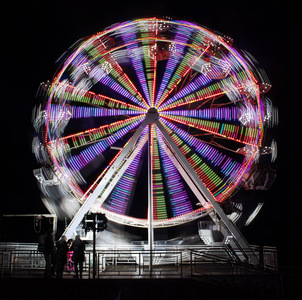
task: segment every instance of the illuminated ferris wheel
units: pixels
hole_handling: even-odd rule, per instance
[[[255,67],[253,60],[248,54],[233,47],[231,38],[190,22],[169,19],[147,18],[116,24],[102,31],[78,41],[61,57],[61,66],[51,81],[41,84],[38,94],[43,100],[42,104],[34,110],[33,124],[40,137],[34,138],[33,149],[41,168],[35,173],[50,204],[54,192],[53,187],[58,185],[61,194],[65,196],[64,205],[72,211],[73,219],[69,227],[71,233],[88,211],[105,213],[108,219],[117,223],[146,228],[151,226],[155,228],[173,226],[191,221],[209,213],[214,209],[219,212],[219,204],[226,201],[239,187],[247,177],[262,148],[264,129],[267,123],[272,121],[271,101],[262,95],[271,88],[264,74]]]

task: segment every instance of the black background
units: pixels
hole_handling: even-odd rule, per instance
[[[267,95],[279,109],[280,124],[274,132],[278,145],[277,178],[272,188],[268,191],[260,193],[252,193],[254,197],[264,197],[267,201],[257,217],[244,233],[249,242],[253,244],[278,246],[280,266],[296,268],[301,264],[301,236],[302,203],[301,186],[301,41],[301,4],[297,1],[243,1],[184,1],[146,1],[133,3],[125,1],[15,1],[1,2],[1,155],[1,213],[47,213],[40,199],[39,191],[32,173],[33,157],[31,150],[31,141],[33,134],[31,123],[31,111],[36,102],[35,94],[40,82],[51,79],[56,69],[55,62],[66,49],[80,38],[98,31],[114,23],[142,17],[161,16],[170,16],[176,19],[183,19],[198,23],[232,37],[236,46],[252,53],[267,72],[273,87]]]

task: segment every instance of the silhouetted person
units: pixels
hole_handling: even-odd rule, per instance
[[[67,253],[67,264],[66,268],[68,272],[73,271],[75,271],[73,259],[73,251],[71,250],[71,246],[73,242],[73,239],[69,239],[67,242],[67,243],[69,250]]]
[[[80,235],[77,235],[71,247],[71,251],[73,251],[73,256],[72,258],[74,263],[75,271],[76,273],[75,278],[78,278],[78,267],[79,265],[80,275],[80,279],[82,279],[83,265],[83,263],[85,259],[85,243],[80,239]]]
[[[54,249],[53,234],[52,230],[49,230],[46,235],[45,235],[41,237],[42,239],[39,245],[39,250],[43,252],[44,257],[45,261],[45,270],[44,275],[46,278],[50,278],[51,275],[54,274]]]
[[[63,274],[64,268],[67,262],[67,253],[69,249],[68,250],[67,238],[66,236],[62,236],[60,240],[57,242],[56,246],[57,246],[56,265],[56,277],[59,279],[61,279]]]

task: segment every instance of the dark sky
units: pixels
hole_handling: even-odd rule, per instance
[[[266,203],[259,215],[246,232],[247,239],[252,243],[279,246],[284,263],[294,264],[297,256],[301,257],[301,221],[302,217],[301,170],[301,81],[301,4],[297,1],[243,1],[203,1],[199,0],[187,1],[142,1],[134,3],[127,1],[20,1],[1,1],[1,129],[1,158],[2,162],[1,197],[1,211],[5,213],[41,213],[46,211],[40,200],[39,193],[32,171],[31,139],[33,135],[31,124],[31,111],[35,103],[35,94],[40,82],[50,79],[56,70],[55,60],[71,45],[80,38],[102,29],[114,23],[141,17],[158,16],[170,16],[176,19],[183,19],[198,23],[231,36],[236,46],[252,53],[266,71],[273,86],[268,96],[279,109],[280,124],[275,131],[278,147],[278,172],[277,179],[271,190],[265,192]]]

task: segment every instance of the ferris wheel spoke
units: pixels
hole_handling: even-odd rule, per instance
[[[173,96],[166,101],[166,102],[159,106],[159,111],[171,109],[180,106],[192,103],[199,101],[207,100],[218,96],[226,95],[229,100],[227,102],[235,103],[243,100],[243,95],[248,91],[255,96],[256,94],[254,84],[248,77],[245,71],[241,71],[241,72],[229,74],[229,72],[225,74],[225,78],[222,79],[210,85],[207,85],[212,81],[213,77],[208,75],[207,73],[203,73]]]
[[[107,86],[108,86],[116,92],[142,107],[147,109],[148,105],[143,97],[138,90],[129,77],[125,72],[117,60],[119,56],[120,47],[113,47],[109,50],[108,46],[112,46],[110,39],[105,41],[100,38],[92,42],[94,47],[88,52],[92,57],[94,62],[92,66],[88,66],[88,71],[85,69],[89,76]]]
[[[173,75],[166,88],[162,94],[158,102],[157,107],[159,107],[160,108],[162,104],[165,100],[177,86],[179,83],[187,74],[193,67],[196,62],[207,52],[210,47],[210,45],[209,45],[203,49],[201,53],[197,54],[196,53],[192,51],[192,52],[188,51],[179,65],[177,69]]]
[[[49,118],[50,122],[56,127],[60,126],[63,127],[63,122],[67,122],[71,119],[95,118],[115,117],[122,116],[126,117],[134,115],[140,115],[141,112],[133,110],[120,109],[104,108],[100,107],[74,106],[67,106],[51,104],[48,110]],[[54,124],[57,123],[57,125]]]
[[[146,123],[143,123],[137,130],[120,152],[112,159],[110,163],[100,175],[90,188],[86,191],[85,196],[88,198],[93,196],[94,193],[95,200],[91,208],[92,212],[93,211],[99,212],[104,202],[108,197],[112,191],[120,181],[121,179],[132,163],[136,158],[138,159],[141,154],[143,147],[146,143],[148,138],[148,128],[146,127]],[[103,184],[110,181],[110,185]],[[126,196],[124,200],[129,199],[130,198]],[[129,184],[133,187],[133,182]],[[129,171],[132,175],[133,170]],[[126,190],[129,192],[129,189]]]
[[[141,144],[147,132],[146,131],[142,133],[142,137],[138,143],[138,152],[131,162],[130,164],[123,174],[115,187],[110,195],[105,201],[102,207],[110,211],[124,216],[128,214],[130,209],[129,205],[133,196],[133,190],[135,187],[136,178],[139,164],[141,159],[143,146],[145,143]],[[115,160],[118,156],[113,159]]]
[[[201,89],[201,86],[206,86],[212,80],[203,74],[201,74],[194,80],[165,102],[159,107],[159,110],[164,110],[173,108],[178,106],[203,100],[214,97],[225,93],[221,91],[218,82],[208,87]],[[198,89],[196,93],[195,91]]]
[[[230,150],[225,147],[223,152],[217,149],[216,144],[209,144],[193,136],[184,130],[165,120],[162,120],[162,122],[174,141],[183,152],[183,154],[188,155],[194,148],[194,151],[202,160],[204,164],[211,168],[215,169],[221,175],[220,177],[228,178],[231,180],[235,178],[239,171],[243,166],[245,162],[241,160],[243,162],[239,162],[238,159],[240,155],[236,152],[237,159],[234,159],[234,155],[229,156]],[[199,158],[196,156],[195,160]],[[222,147],[219,149],[223,149]],[[193,158],[193,154],[191,157]]]
[[[90,144],[95,143],[109,135],[119,130],[128,126],[134,126],[130,124],[139,124],[144,118],[144,116],[136,116],[123,120],[114,122],[110,124],[100,126],[100,127],[87,130],[73,134],[60,138],[57,140],[52,140],[47,144],[51,144],[57,142],[62,142],[69,145],[69,149],[82,147]]]
[[[164,175],[167,188],[167,192],[169,196],[172,213],[174,217],[188,213],[192,212],[193,208],[190,201],[180,176],[179,172],[169,156],[170,153],[158,128],[156,126],[156,131],[159,147],[159,152],[162,164],[163,175]]]
[[[70,85],[67,81],[61,81],[56,84],[53,88],[54,92],[53,97],[53,103],[58,105],[62,105],[62,99],[64,99],[64,104],[66,100],[67,101],[84,104],[87,106],[102,108],[120,109],[136,111],[140,112],[144,112],[147,110],[139,106],[133,105],[104,95],[83,89],[82,89],[77,86]]]
[[[73,64],[74,69],[71,75],[71,79],[73,80],[73,85],[80,89],[88,90],[97,82],[99,82],[135,103],[141,107],[148,108],[148,105],[133,83],[113,56],[108,51],[107,52],[103,42],[96,46],[94,50],[87,53],[86,55],[91,57],[92,62],[88,63],[88,58],[81,53],[78,54],[79,57],[75,57]]]
[[[88,147],[84,150],[80,152],[80,154],[73,156],[68,162],[73,170],[78,171],[94,160],[95,158],[101,154],[107,149],[112,146],[130,131],[138,126],[140,122],[134,122],[134,123],[127,125],[123,128],[113,133],[113,132],[107,137],[102,139],[97,142],[94,142],[90,147],[88,142]]]
[[[98,117],[104,118],[105,117],[125,116],[137,115],[142,113],[140,112],[131,110],[117,109],[100,108],[81,106],[71,106],[71,114],[72,112],[71,119],[91,118]]]
[[[239,118],[241,114],[240,113],[241,109],[240,109],[236,106],[222,106],[220,107],[215,107],[203,109],[187,110],[179,110],[163,111],[162,110],[161,115],[166,116],[164,115],[171,116],[182,116],[201,119],[202,120],[208,120],[220,122],[223,121],[229,123],[235,123],[240,124],[240,122]]]
[[[135,103],[144,108],[147,109],[148,105],[138,90],[132,82],[128,76],[117,62],[108,54],[100,59],[101,63],[108,65],[108,71],[106,71],[106,75],[101,74],[97,80],[104,85],[109,87],[116,92]]]
[[[161,83],[159,89],[157,93],[155,104],[155,108],[159,106],[159,102],[173,74],[175,69],[177,66],[179,61],[183,55],[185,47],[188,40],[192,33],[193,28],[180,27],[182,28],[178,28],[174,38],[172,42],[171,40],[169,44],[169,49],[170,55],[168,59],[164,75],[163,75]]]
[[[230,124],[223,122],[218,122],[199,119],[190,117],[176,116],[171,116],[163,115],[161,116],[169,120],[195,128],[214,135],[219,136],[227,140],[235,141],[247,145],[254,146],[257,144],[259,137],[259,129],[255,127],[247,127],[242,125],[238,125]]]
[[[226,185],[225,180],[226,176],[225,176],[218,170],[214,170],[214,165],[210,161],[206,159],[201,157],[201,156],[197,151],[193,151],[193,147],[189,145],[180,138],[170,127],[164,126],[174,142],[185,157],[188,162],[202,181],[205,185],[211,192],[215,197],[222,193]],[[164,124],[163,120],[161,124]]]
[[[144,60],[146,76],[147,84],[149,93],[149,97],[150,101],[149,103],[150,107],[154,107],[155,97],[156,80],[157,66],[157,52],[158,50],[156,37],[158,33],[157,26],[156,24],[155,26],[155,30],[150,32],[144,30],[144,27],[141,28],[142,44]]]
[[[216,97],[222,96],[230,92],[224,88],[221,88],[225,81],[216,82],[210,85],[206,86],[210,81],[212,81],[207,77],[202,74],[183,89],[178,92],[177,94],[170,98],[164,103],[159,107],[159,111],[162,111],[171,109],[196,102],[201,101],[205,102]],[[203,89],[201,86],[205,86]],[[230,103],[230,101],[227,102]]]
[[[130,58],[132,65],[135,70],[136,74],[141,86],[148,104],[151,105],[149,90],[147,85],[147,81],[146,77],[142,60],[143,51],[143,47],[139,47],[138,43],[136,41],[136,36],[135,32],[134,27],[131,23],[124,28],[120,28],[119,32],[123,40],[124,40],[128,55]]]

